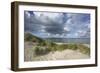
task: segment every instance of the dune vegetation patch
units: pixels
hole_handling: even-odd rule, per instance
[[[79,50],[81,53],[88,54],[89,56],[90,52],[90,48],[86,46],[83,44],[69,43],[63,43],[65,44],[61,43],[63,44],[59,44],[46,40],[44,40],[38,37],[34,36],[31,34],[27,33],[26,35],[25,33],[25,41],[27,42],[28,41],[34,44],[33,47],[34,50],[36,55],[43,55],[48,53],[52,51],[54,52],[55,51],[62,51],[68,49],[75,50]]]
[[[59,43],[61,44],[53,42],[46,40],[43,39],[38,37],[34,36],[33,35],[28,33],[29,34],[25,34],[24,43],[25,41],[24,45],[25,51],[24,55],[25,61],[29,61],[42,60],[47,60],[45,59],[50,60],[57,59],[61,58],[59,59],[65,59],[63,58],[67,59],[71,58],[68,56],[71,56],[73,58],[86,58],[90,56],[90,48],[89,46],[85,46],[89,44],[85,44],[71,43]],[[69,50],[69,54],[68,52]]]

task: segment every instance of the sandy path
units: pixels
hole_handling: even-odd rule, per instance
[[[89,56],[79,52],[80,51],[70,50],[68,49],[61,52],[59,51],[53,52],[55,53],[51,52],[50,53],[46,55],[40,56],[35,57],[34,60],[41,60],[39,61],[43,60],[41,61],[48,60],[63,60],[76,59],[85,59],[89,58]]]
[[[28,42],[24,44],[26,45],[23,47],[25,47],[24,54],[24,60],[27,61],[42,61],[55,60],[64,60],[77,59],[85,59],[89,58],[89,55],[81,53],[80,51],[76,50],[67,49],[62,51],[59,51],[51,52],[47,54],[39,56],[37,56],[34,54],[34,50],[33,46],[34,44]],[[87,44],[87,46],[88,46],[88,45]]]
[[[89,58],[89,56],[78,51],[68,49],[61,52],[60,51],[52,52],[49,53],[45,55],[39,56],[35,56],[33,51],[32,53],[32,49],[28,49],[30,50],[27,50],[26,54],[27,54],[25,58],[25,61],[42,61],[55,60],[64,60],[77,59],[85,59]]]

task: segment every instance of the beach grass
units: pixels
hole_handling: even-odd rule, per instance
[[[50,42],[49,44],[44,46],[43,44],[43,46],[39,45],[36,47],[35,46],[35,50],[36,54],[46,54],[50,52],[50,51],[54,52],[52,51],[62,51],[68,49],[74,50],[78,50],[82,53],[84,54],[88,54],[89,56],[90,52],[90,48],[82,44],[57,44],[53,45],[55,44],[51,45],[50,46]]]
[[[62,51],[67,49],[76,50],[80,51],[81,53],[88,54],[89,56],[90,52],[90,48],[83,44],[73,43],[65,43],[57,44],[57,43],[46,40],[44,40],[35,36],[34,36],[31,34],[27,33],[26,35],[25,33],[25,39],[24,39],[26,43],[28,41],[34,43],[33,48],[35,52],[36,55],[42,55],[46,54],[50,52],[58,51]]]

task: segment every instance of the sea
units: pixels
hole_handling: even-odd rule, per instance
[[[52,42],[61,43],[79,43],[86,44],[90,44],[90,38],[45,38],[45,40],[48,40]]]

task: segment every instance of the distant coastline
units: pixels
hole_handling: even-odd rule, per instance
[[[46,38],[43,40],[48,40],[52,42],[59,43],[72,43],[85,44],[90,44],[90,38]]]

